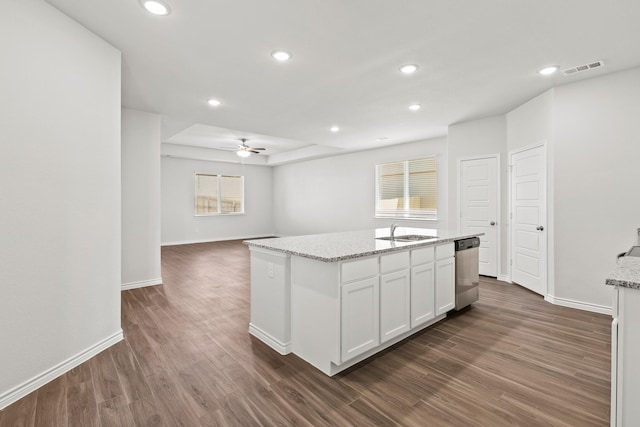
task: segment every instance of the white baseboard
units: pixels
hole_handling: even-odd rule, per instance
[[[162,285],[163,283],[161,276],[160,278],[152,279],[148,280],[140,281],[125,283],[121,285],[121,289],[122,291],[145,287],[149,286]]]
[[[273,337],[269,334],[263,331],[259,328],[252,324],[249,324],[249,333],[259,339],[282,355],[285,355],[291,353],[291,343],[283,343]]]
[[[339,365],[335,365],[332,361],[328,371],[322,371],[327,375],[332,376],[356,364],[409,337],[415,334],[419,331],[429,327],[446,318],[447,314],[446,313],[437,316],[423,324],[416,327],[396,337],[395,337],[376,347]]]
[[[0,410],[1,410],[51,381],[90,359],[106,349],[124,339],[122,329],[112,335],[53,367],[39,374],[19,385],[7,391],[0,394]]]
[[[274,237],[274,233],[268,234],[264,234],[249,236],[226,237],[220,238],[212,238],[197,240],[171,241],[173,242],[162,242],[160,246],[168,246],[181,245],[203,243],[207,243],[224,241],[239,240],[245,240],[261,238],[270,237]]]
[[[509,283],[512,283],[510,276],[506,275],[499,275],[497,278],[497,280]]]
[[[603,314],[608,315],[612,315],[612,307],[605,306],[589,303],[547,295],[543,298],[552,304],[572,308]]]
[[[555,297],[551,295],[545,295],[544,300],[555,305],[578,309],[586,311],[594,312],[607,315],[612,315],[612,309],[611,307],[594,304],[563,298]],[[509,275],[501,275],[497,277],[497,280],[509,283],[513,283]]]

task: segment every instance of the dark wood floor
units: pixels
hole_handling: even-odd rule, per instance
[[[368,361],[330,379],[295,356],[281,356],[248,334],[249,310],[249,261],[247,248],[238,241],[168,247],[162,249],[164,285],[122,292],[122,322],[125,340],[0,412],[0,426],[228,426],[313,425],[501,426],[505,425],[548,426],[608,426],[610,378],[610,317],[552,305],[525,289],[490,279],[482,279],[480,300],[468,310],[454,315]]]

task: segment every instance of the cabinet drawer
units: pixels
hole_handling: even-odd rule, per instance
[[[436,246],[435,251],[436,259],[438,260],[453,257],[454,255],[454,242]]]
[[[434,246],[431,246],[412,250],[411,253],[411,265],[414,266],[432,262],[434,261]]]
[[[410,259],[408,251],[404,251],[391,254],[385,255],[380,256],[380,273],[383,274],[395,271],[409,268],[410,264]]]
[[[341,283],[350,282],[356,280],[360,280],[378,275],[378,257],[369,257],[367,258],[360,259],[353,261],[349,261],[341,263]]]

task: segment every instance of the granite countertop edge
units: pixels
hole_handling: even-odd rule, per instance
[[[631,288],[640,290],[640,258],[636,257],[627,257],[620,258],[617,268],[612,271],[605,280],[605,285]]]
[[[306,258],[329,263],[350,260],[370,256],[393,252],[413,249],[448,243],[461,239],[483,235],[485,233],[474,233],[450,235],[421,241],[397,243],[397,246],[384,247],[380,248],[355,249],[351,248],[345,249],[340,252],[346,252],[335,256],[324,256],[314,253],[314,246],[323,241],[326,236],[336,236],[342,233],[333,233],[323,235],[293,236],[299,238],[312,239],[311,242],[304,242],[312,248],[308,251],[305,251],[299,247],[294,249],[286,248],[286,245],[272,245],[273,241],[284,242],[286,238],[245,240],[243,243],[249,246]],[[353,233],[347,232],[343,234],[347,239],[350,237],[360,241],[370,242],[376,240],[373,236],[369,237],[364,237]],[[290,246],[298,246],[302,243],[298,242]],[[336,242],[326,242],[327,245]]]
[[[361,252],[335,257],[323,257],[296,251],[273,247],[268,245],[262,245],[258,243],[250,241],[243,242],[249,246],[250,246],[284,253],[325,262],[337,262],[369,256],[398,251],[423,247],[452,242],[459,239],[459,238],[443,238],[441,239],[429,239],[428,241],[418,242],[413,242],[409,243],[404,246],[394,247]],[[460,238],[475,237],[476,236],[465,236]]]

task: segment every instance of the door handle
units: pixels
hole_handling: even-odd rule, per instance
[[[496,224],[496,222],[495,221],[491,221],[490,224],[491,226],[495,226]]]
[[[535,230],[542,231],[544,230],[544,227],[542,226],[539,226],[535,228],[537,229]]]

